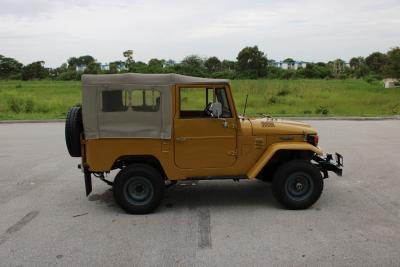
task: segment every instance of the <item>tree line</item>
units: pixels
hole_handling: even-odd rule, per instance
[[[89,55],[68,58],[67,62],[56,68],[45,68],[45,61],[38,61],[25,65],[12,58],[0,55],[0,79],[20,79],[24,80],[41,79],[72,80],[80,80],[82,74],[108,74],[134,72],[139,73],[175,73],[194,76],[233,79],[257,79],[261,78],[280,79],[294,79],[299,78],[322,79],[336,78],[340,79],[353,78],[363,78],[369,81],[376,81],[387,77],[400,78],[400,47],[393,48],[386,53],[375,52],[366,57],[354,57],[347,63],[340,59],[327,62],[307,63],[305,67],[284,69],[277,66],[274,60],[269,60],[264,52],[260,51],[257,46],[243,48],[238,54],[235,60],[221,60],[215,56],[204,58],[197,55],[189,55],[180,62],[169,60],[153,58],[146,63],[141,61],[135,61],[132,49],[122,52],[124,59],[108,63],[108,69],[103,69],[94,57]],[[292,58],[282,61],[291,67],[295,62]]]

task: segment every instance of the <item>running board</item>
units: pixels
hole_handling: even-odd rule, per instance
[[[183,180],[228,180],[230,179],[235,180],[248,179],[248,176],[246,175],[229,175],[227,176],[200,176],[188,177],[185,179]]]

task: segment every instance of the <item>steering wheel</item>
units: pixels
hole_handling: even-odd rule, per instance
[[[212,102],[209,102],[205,108],[204,110],[204,114],[211,117],[212,115],[212,113],[210,109],[212,104]]]

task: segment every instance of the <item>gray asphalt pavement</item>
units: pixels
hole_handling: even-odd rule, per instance
[[[202,181],[198,183],[184,183],[168,189],[164,202],[155,214],[142,216],[127,215],[117,207],[108,186],[99,180],[94,181],[94,193],[87,199],[84,194],[83,176],[76,167],[80,159],[69,157],[64,144],[64,123],[0,124],[0,266],[164,266],[400,266],[400,120],[387,120],[382,121],[310,121],[320,132],[320,144],[325,151],[337,151],[343,154],[345,163],[344,176],[327,178],[321,199],[311,209],[300,211],[284,211],[272,197],[269,185],[256,181]]]

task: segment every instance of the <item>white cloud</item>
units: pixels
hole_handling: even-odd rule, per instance
[[[364,56],[376,50],[383,51],[400,44],[400,37],[397,32],[400,28],[399,1],[383,0],[378,2],[370,0],[344,1],[291,0],[287,1],[270,0],[266,1],[180,1],[176,0],[164,1],[113,1],[97,0],[78,1],[44,0],[22,1],[0,0],[0,53],[16,58],[24,63],[40,60],[46,61],[48,66],[58,66],[69,57],[90,54],[99,60],[105,62],[122,58],[122,51],[133,48],[135,59],[146,61],[153,57],[181,60],[185,55],[196,54],[233,59],[241,48],[247,45],[258,45],[270,58],[281,59],[289,57],[311,61],[326,61],[340,57],[348,60],[352,56]]]

